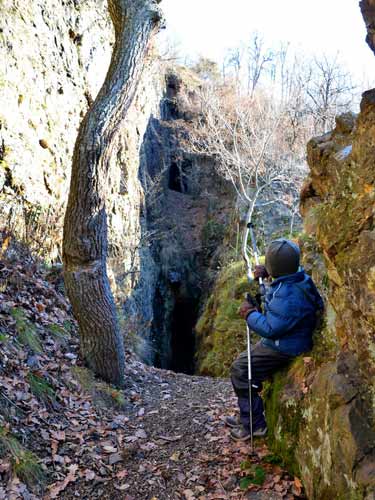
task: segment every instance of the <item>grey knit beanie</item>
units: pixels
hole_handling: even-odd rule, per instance
[[[300,260],[300,250],[298,245],[289,240],[282,238],[272,241],[267,250],[265,261],[265,266],[269,274],[274,278],[295,273],[298,271]]]

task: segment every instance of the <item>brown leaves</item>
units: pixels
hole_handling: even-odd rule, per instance
[[[303,486],[299,478],[295,477],[294,480],[292,487],[292,492],[295,496],[300,497],[302,493],[303,489]]]
[[[47,499],[52,499],[57,498],[62,491],[66,488],[69,483],[75,481],[76,479],[76,475],[78,468],[78,464],[74,464],[69,467],[69,471],[67,475],[64,479],[64,480],[54,484],[49,487],[49,494],[47,495]]]
[[[47,490],[46,500],[62,496],[99,498],[104,490],[110,495],[128,500],[144,498],[164,499],[166,491],[177,500],[198,500],[241,499],[251,492],[282,498],[303,497],[303,488],[298,478],[291,479],[281,467],[264,462],[269,452],[264,443],[257,446],[258,459],[250,463],[250,467],[262,466],[266,475],[262,486],[249,484],[247,492],[240,489],[239,483],[246,475],[240,464],[248,459],[249,443],[233,443],[221,419],[224,413],[232,413],[232,394],[228,382],[178,375],[144,366],[134,360],[127,363],[129,390],[124,393],[127,406],[126,416],[118,408],[95,408],[91,393],[84,390],[75,374],[84,369],[77,366],[77,341],[73,334],[62,342],[60,337],[64,332],[64,321],[71,319],[59,301],[65,302],[40,275],[33,275],[20,267],[15,281],[6,292],[0,292],[0,318],[6,325],[11,340],[6,344],[0,342],[0,356],[5,369],[0,376],[1,391],[12,402],[8,427],[21,435],[27,446],[38,454],[52,484]],[[16,319],[8,312],[15,307],[22,307],[28,320],[37,328],[43,347],[42,352],[35,354],[26,346],[17,344]],[[0,482],[12,486],[0,487],[0,498],[21,497],[33,499],[27,492],[27,487],[12,475],[10,457],[6,457],[0,464]],[[47,381],[53,392],[55,404],[47,403],[31,390],[30,373],[39,380]],[[109,387],[106,395],[112,397],[120,392]],[[14,274],[15,270],[7,269],[6,275]],[[51,323],[58,326],[54,332]]]
[[[52,438],[57,441],[65,441],[66,437],[65,432],[60,430],[56,431],[53,431],[50,433]]]

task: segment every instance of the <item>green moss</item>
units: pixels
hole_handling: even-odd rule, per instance
[[[9,457],[13,471],[19,478],[23,482],[33,490],[41,491],[45,483],[45,475],[38,458],[35,454],[23,447],[15,437],[10,434],[8,430],[3,427],[0,427],[0,457]]]
[[[4,344],[8,343],[9,339],[9,335],[8,337],[5,333],[1,332],[0,333],[0,343]]]
[[[45,480],[45,475],[36,455],[28,450],[23,450],[17,461],[14,462],[13,467],[14,471],[21,481],[28,485],[32,487],[36,485],[40,486],[44,484]]]
[[[246,348],[246,324],[238,314],[238,308],[243,300],[246,292],[257,293],[258,287],[256,283],[252,287],[248,282],[243,261],[229,264],[221,272],[216,283],[212,294],[207,301],[204,311],[197,324],[196,328],[198,343],[197,359],[198,371],[203,374],[207,374],[215,376],[228,376],[231,364],[238,354]]]
[[[31,392],[39,399],[47,403],[52,403],[55,399],[55,391],[44,377],[40,375],[32,373],[27,374],[27,380],[30,386]]]
[[[35,326],[26,316],[25,312],[22,308],[18,307],[19,308],[14,308],[11,312],[12,317],[15,319],[15,327],[18,335],[17,340],[23,345],[29,347],[33,351],[37,353],[41,353],[43,349],[37,330]]]
[[[72,374],[78,381],[84,391],[88,392],[92,395],[94,404],[99,408],[111,408],[122,409],[126,402],[123,392],[112,386],[96,379],[93,373],[89,369],[82,367],[76,366],[72,368]]]
[[[267,440],[269,446],[273,453],[282,458],[283,465],[293,474],[300,476],[299,466],[294,455],[299,436],[300,427],[302,420],[302,410],[300,402],[292,396],[286,398],[285,393],[285,389],[288,382],[289,371],[285,370],[275,375],[272,383],[266,383],[263,393],[265,404],[265,411],[267,423],[269,431]],[[294,363],[293,369],[297,376],[302,372],[303,360],[297,359]],[[284,404],[280,404],[282,398]]]
[[[64,327],[55,324],[51,324],[48,328],[51,335],[57,343],[64,345],[67,345],[70,335],[69,331]]]

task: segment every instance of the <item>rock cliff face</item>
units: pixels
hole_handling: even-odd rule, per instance
[[[375,258],[374,205],[374,160],[375,92],[370,90],[364,94],[359,117],[349,114],[338,117],[334,131],[310,141],[308,148],[310,175],[302,192],[301,199],[306,235],[303,242],[305,265],[326,297],[326,321],[322,330],[316,333],[315,346],[311,356],[296,361],[288,372],[278,376],[268,391],[266,409],[274,448],[290,465],[301,472],[309,498],[372,498],[375,485],[374,375],[375,369],[374,306],[375,302],[374,275]]]
[[[1,3],[0,40],[0,51],[2,63],[0,71],[0,162],[1,222],[14,230],[21,239],[26,239],[35,249],[52,258],[58,257],[60,250],[60,232],[69,183],[70,161],[79,122],[99,90],[109,63],[113,36],[104,0],[83,2],[78,0],[42,2],[21,2],[14,0],[5,0]]]
[[[374,270],[375,266],[374,191],[375,171],[374,157],[375,145],[375,90],[363,93],[360,115],[347,114],[337,118],[335,131],[311,140],[308,146],[308,161],[311,173],[301,193],[301,208],[305,223],[304,256],[306,266],[325,295],[327,309],[325,325],[316,336],[315,347],[311,357],[297,360],[289,371],[279,376],[268,393],[267,405],[269,424],[273,431],[272,440],[274,448],[301,471],[309,498],[372,499],[375,487],[375,308]],[[360,2],[368,30],[368,43],[374,51],[375,3],[370,0]]]
[[[368,34],[366,40],[371,49],[375,54],[375,4],[374,0],[360,0],[360,6],[364,20],[366,24],[367,32]]]
[[[311,174],[302,192],[302,211],[305,221],[305,263],[326,295],[327,319],[325,326],[316,337],[316,345],[311,357],[297,361],[287,375],[287,384],[275,385],[273,391],[285,390],[280,395],[280,406],[274,405],[275,393],[271,394],[268,405],[274,432],[274,444],[283,454],[295,448],[295,454],[310,498],[370,498],[375,484],[374,379],[375,369],[374,308],[375,300],[373,278],[375,261],[374,230],[374,138],[375,108],[374,91],[364,93],[359,117],[348,114],[339,117],[334,131],[311,141],[308,146],[308,159]]]
[[[123,134],[125,156],[123,168],[117,168],[112,179],[112,193],[108,201],[109,245],[108,271],[119,308],[125,311],[124,331],[147,362],[191,372],[193,368],[194,338],[192,331],[200,299],[206,284],[206,269],[222,234],[228,200],[228,190],[215,175],[212,160],[189,153],[186,137],[197,115],[193,89],[201,82],[186,70],[172,71],[165,68],[154,53],[150,53]],[[24,3],[16,0],[4,0],[0,7],[4,14],[0,23],[0,52],[3,63],[0,74],[0,228],[4,235],[10,233],[47,261],[57,262],[61,260],[62,225],[69,184],[72,153],[80,121],[94,100],[105,77],[111,54],[113,34],[105,0],[93,1],[74,0]]]
[[[146,194],[147,225],[151,251],[155,262],[157,275],[153,304],[154,316],[151,326],[154,352],[153,359],[157,366],[193,374],[194,368],[195,336],[193,332],[202,298],[206,296],[219,256],[218,247],[222,242],[233,204],[233,192],[227,183],[221,180],[215,172],[215,161],[210,157],[193,154],[189,145],[188,136],[199,114],[194,89],[200,83],[189,71],[181,69],[166,72],[166,92],[161,104],[161,119],[151,118],[141,151],[141,175]]]

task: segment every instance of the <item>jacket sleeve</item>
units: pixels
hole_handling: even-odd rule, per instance
[[[265,314],[254,312],[248,316],[247,321],[249,328],[262,337],[266,338],[275,339],[280,338],[301,321],[300,307],[285,297],[276,297],[272,298],[268,305],[268,309]]]

